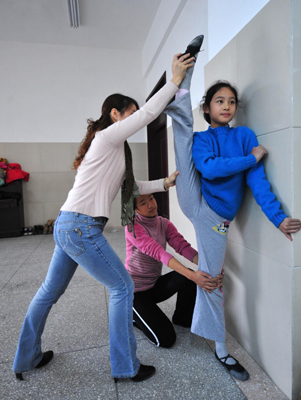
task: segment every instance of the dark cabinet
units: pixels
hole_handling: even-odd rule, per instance
[[[16,180],[4,186],[0,186],[0,238],[9,237],[21,236],[24,225],[24,216],[23,199],[23,195],[22,184],[23,180]]]

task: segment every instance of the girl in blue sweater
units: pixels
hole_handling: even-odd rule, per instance
[[[239,100],[236,89],[227,82],[219,81],[209,88],[204,98],[203,109],[205,119],[210,125],[207,131],[193,133],[193,121],[189,89],[193,66],[188,71],[174,102],[167,107],[165,112],[172,117],[176,160],[176,167],[179,172],[176,185],[179,204],[184,214],[190,219],[195,229],[199,255],[198,268],[214,277],[222,272],[225,255],[228,228],[238,211],[241,204],[246,183],[250,187],[257,202],[271,222],[284,233],[287,238],[292,240],[291,235],[301,229],[301,220],[289,218],[281,209],[281,206],[270,189],[270,185],[266,179],[261,159],[267,155],[267,150],[257,142],[254,132],[246,127],[230,128],[229,123],[234,118]],[[228,353],[225,342],[224,297],[222,290],[217,289],[209,293],[198,287],[196,302],[191,329],[192,332],[208,339],[215,341],[216,357],[234,377],[240,380],[247,380],[249,375],[242,365]]]

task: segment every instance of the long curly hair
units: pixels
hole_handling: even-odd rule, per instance
[[[75,170],[79,167],[93,140],[95,136],[96,132],[100,131],[108,127],[113,124],[110,114],[111,110],[115,107],[122,115],[131,105],[135,105],[138,110],[139,106],[136,100],[127,96],[117,93],[111,95],[107,97],[102,106],[102,114],[98,120],[88,119],[87,133],[81,143],[78,150],[78,154],[75,158],[72,169]]]

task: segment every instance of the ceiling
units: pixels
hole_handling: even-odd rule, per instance
[[[68,12],[67,0],[0,0],[0,40],[74,46],[78,46],[133,51],[141,51],[161,1],[162,0],[79,0],[80,18],[80,28],[76,29],[70,27]]]

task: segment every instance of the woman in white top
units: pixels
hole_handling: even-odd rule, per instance
[[[102,107],[102,116],[96,122],[89,120],[88,131],[79,149],[79,153],[74,162],[77,173],[74,184],[63,206],[54,226],[54,238],[56,245],[46,278],[29,306],[22,329],[13,367],[17,379],[23,380],[22,372],[45,366],[53,357],[53,351],[41,352],[41,338],[47,318],[52,306],[64,292],[79,265],[110,290],[109,319],[110,352],[112,376],[116,379],[129,377],[134,381],[142,381],[155,373],[155,367],[140,364],[136,356],[136,341],[133,333],[132,308],[134,284],[123,264],[105,238],[102,233],[110,214],[111,204],[123,183],[122,196],[122,224],[130,222],[132,215],[133,196],[164,190],[174,185],[175,174],[169,178],[151,182],[134,182],[130,151],[126,139],[147,125],[159,115],[178,90],[179,86],[192,62],[188,55],[182,56],[178,54],[173,57],[172,68],[173,78],[139,110],[137,102],[129,97],[117,94],[108,97]]]

